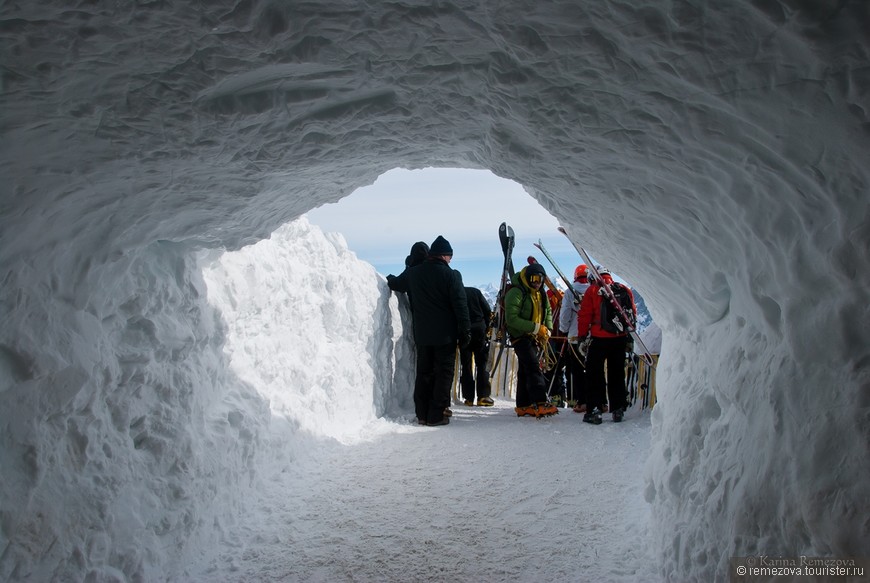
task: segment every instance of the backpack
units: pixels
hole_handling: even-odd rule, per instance
[[[600,319],[600,325],[603,330],[612,334],[624,334],[629,332],[618,311],[612,304],[606,295],[602,291],[602,295]],[[636,325],[636,318],[633,311],[631,298],[627,287],[617,282],[613,282],[609,287],[628,318],[631,325],[630,329],[634,329]]]

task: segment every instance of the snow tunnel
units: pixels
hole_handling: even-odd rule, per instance
[[[234,379],[221,357],[225,329],[205,299],[200,254],[254,243],[312,208],[338,200],[392,168],[450,167],[487,169],[522,185],[582,243],[593,241],[600,258],[630,274],[659,318],[670,358],[662,364],[646,486],[661,572],[669,581],[721,580],[729,555],[858,556],[870,548],[867,502],[870,497],[870,331],[870,239],[867,154],[870,150],[870,16],[866,2],[761,1],[384,3],[330,2],[79,3],[51,0],[40,3],[3,3],[2,14],[2,163],[0,406],[0,574],[106,571],[132,578],[166,577],[187,542],[237,510],[238,501],[226,497],[226,483],[244,483],[255,473],[268,406]],[[162,519],[147,528],[140,521],[146,510]]]

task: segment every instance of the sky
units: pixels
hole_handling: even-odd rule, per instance
[[[500,281],[503,257],[498,237],[498,227],[504,220],[514,229],[517,240],[513,257],[517,270],[526,264],[530,254],[543,264],[554,283],[559,276],[534,244],[540,239],[564,274],[570,278],[581,258],[569,241],[557,231],[558,221],[536,201],[516,182],[500,178],[487,170],[426,168],[419,170],[394,169],[381,175],[374,184],[359,189],[338,203],[325,205],[308,212],[309,221],[326,231],[342,233],[351,249],[359,258],[372,264],[383,275],[400,273],[404,268],[404,260],[414,242],[423,240],[430,245],[438,235],[443,235],[455,250],[451,267],[461,271],[465,284],[479,286]]]

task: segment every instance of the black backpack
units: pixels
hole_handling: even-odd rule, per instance
[[[629,331],[619,313],[602,290],[601,314],[600,323],[602,329],[607,332],[614,334],[624,334],[629,332]],[[636,325],[636,319],[632,306],[632,301],[627,287],[617,282],[610,283],[610,288],[629,320],[632,330]]]

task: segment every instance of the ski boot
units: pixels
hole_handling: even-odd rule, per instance
[[[613,422],[621,422],[623,421],[624,413],[624,409],[620,408],[621,409],[617,409],[612,412],[612,418]]]
[[[528,406],[520,407],[515,407],[515,411],[518,417],[529,416],[535,416],[536,409],[533,404]]]
[[[469,399],[465,399],[462,403],[466,406],[473,406],[473,401]]]
[[[543,403],[538,403],[533,406],[535,410],[535,417],[538,418],[555,415],[559,412],[557,407],[553,404],[549,402],[541,402]]]
[[[601,411],[596,407],[591,411],[586,412],[583,418],[583,423],[589,423],[594,425],[598,425],[602,424]]]
[[[494,400],[489,397],[483,397],[478,399],[477,404],[479,406],[487,407],[491,407],[494,406]]]

